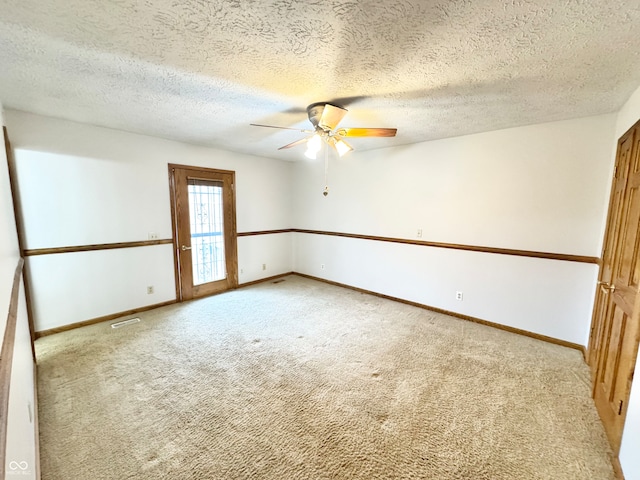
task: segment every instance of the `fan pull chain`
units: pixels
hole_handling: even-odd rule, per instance
[[[329,146],[327,143],[325,146],[324,144],[325,158],[325,187],[323,193],[325,197],[327,196],[329,192],[328,183],[328,154]]]

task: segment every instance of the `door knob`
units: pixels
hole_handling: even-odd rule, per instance
[[[191,250],[192,247],[190,246],[188,247],[184,245],[182,245],[181,248],[182,251]]]
[[[607,293],[611,292],[611,293],[615,292],[617,286],[608,284],[607,282],[599,281],[598,284],[600,287],[603,293]]]

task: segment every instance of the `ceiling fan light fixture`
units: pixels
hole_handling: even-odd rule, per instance
[[[315,160],[318,152],[320,151],[322,144],[322,140],[318,134],[314,134],[307,143],[307,149],[304,155],[308,158]]]
[[[322,144],[320,135],[316,134],[314,134],[311,138],[308,143],[308,149],[318,152],[321,148]]]
[[[336,141],[335,142],[335,147],[340,157],[344,156],[347,153],[353,150],[353,149],[349,144],[344,141],[340,139]]]

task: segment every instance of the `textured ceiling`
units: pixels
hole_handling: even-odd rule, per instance
[[[295,132],[247,126],[253,122],[308,129],[305,106],[313,102],[332,100],[350,110],[341,127],[398,127],[396,138],[352,139],[357,150],[404,144],[508,127],[616,111],[640,84],[640,0],[430,0],[308,0],[3,0],[0,5],[0,100],[6,107],[264,156],[291,160],[302,158],[303,147],[278,152],[276,148],[304,136]]]

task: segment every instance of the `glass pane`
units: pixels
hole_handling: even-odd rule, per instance
[[[192,261],[193,269],[193,284],[198,285],[219,280],[226,278],[226,266],[225,262],[222,182],[195,180],[189,180],[188,185]]]

